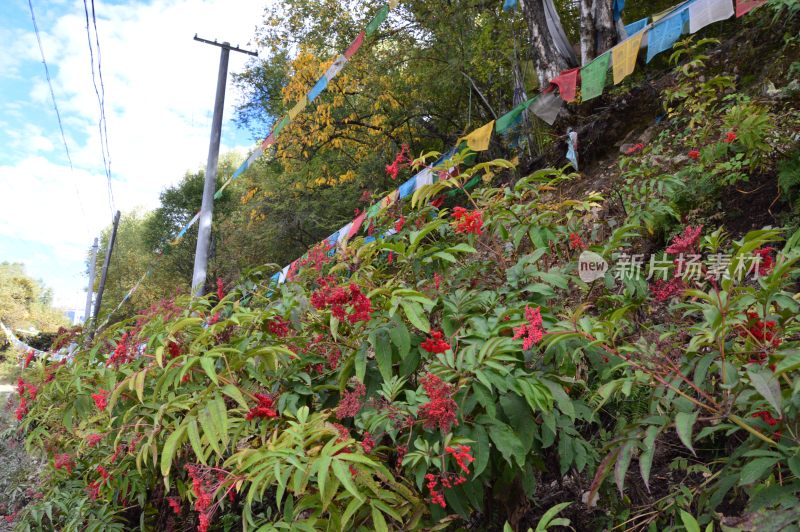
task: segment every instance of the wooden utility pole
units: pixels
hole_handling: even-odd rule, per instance
[[[98,318],[100,309],[111,257],[113,250],[120,218],[120,211],[117,211],[113,221],[112,231],[110,237],[106,254],[104,258],[104,263],[97,295],[95,302],[93,315],[94,319]],[[90,341],[94,337],[95,331],[93,322],[89,337]]]
[[[221,133],[229,55],[231,50],[254,56],[258,53],[241,49],[237,46],[233,47],[227,42],[220,43],[203,39],[195,35],[194,40],[222,48],[221,50],[210,141],[201,208],[198,227],[198,234],[192,282],[192,295],[197,296],[203,295],[207,271],[213,212],[213,207]]]
[[[91,318],[92,304],[94,289],[94,285],[96,270],[96,260],[98,249],[98,239],[95,237],[91,252],[91,257],[89,263],[89,279],[88,283],[84,317],[84,323],[88,324]]]

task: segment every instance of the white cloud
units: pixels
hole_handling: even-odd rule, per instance
[[[154,0],[150,3],[125,5],[95,2],[101,48],[108,136],[116,207],[124,211],[157,206],[160,190],[178,181],[186,170],[203,167],[207,152],[220,49],[193,41],[194,34],[246,46],[260,20],[267,0]],[[78,2],[63,5],[72,12],[53,17],[55,11],[40,16],[39,25],[53,83],[67,134],[75,170],[73,174],[62,163],[65,159],[57,126],[46,133],[28,124],[16,139],[24,158],[13,166],[0,166],[0,186],[7,197],[0,212],[0,237],[15,238],[49,246],[51,267],[41,268],[41,259],[28,267],[55,289],[59,303],[74,305],[82,287],[83,258],[92,238],[110,218],[97,123],[100,112],[92,80],[84,15]],[[29,80],[29,98],[41,111],[52,106],[43,74]],[[21,61],[40,61],[37,47],[35,59],[26,51],[19,61],[0,60],[0,78],[19,76]],[[225,118],[230,119],[238,96],[230,83],[227,90]],[[248,56],[231,52],[229,72],[242,71]],[[226,122],[223,133],[223,150],[247,147],[225,145],[226,132],[230,135],[233,125]],[[33,33],[16,35],[16,42],[30,44]],[[79,189],[86,217],[81,212],[75,187]]]

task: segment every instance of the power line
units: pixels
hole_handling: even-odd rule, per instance
[[[107,179],[109,206],[113,217],[116,210],[111,179],[111,166],[110,153],[108,144],[107,125],[105,110],[105,92],[104,83],[102,75],[101,58],[99,35],[97,29],[94,0],[91,0],[91,7],[92,25],[94,29],[97,55],[97,69],[95,70],[94,50],[89,22],[89,11],[86,0],[83,0],[86,25],[87,39],[89,49],[92,72],[92,79],[94,88],[98,102],[100,114],[98,126],[104,170]],[[99,77],[100,84],[99,87],[97,81]]]
[[[63,144],[71,172],[74,179],[74,172],[73,164],[67,142],[60,113],[54,91],[48,67],[45,56],[38,26],[36,19],[32,0],[28,0],[32,21],[40,52],[53,105],[56,115]],[[87,234],[92,235],[89,226],[88,219],[76,181],[73,179],[72,181],[78,200],[78,204],[82,214]]]

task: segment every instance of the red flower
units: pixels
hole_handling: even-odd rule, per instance
[[[177,497],[170,497],[166,500],[171,508],[176,515],[180,515],[181,511],[181,502],[179,498]]]
[[[54,455],[54,467],[56,470],[65,469],[69,475],[72,473],[73,463],[72,457],[66,453],[62,453]]]
[[[130,332],[125,332],[120,339],[111,357],[107,360],[106,365],[108,366],[113,365],[117,367],[130,361],[133,359],[135,353],[135,349],[129,349],[129,342],[131,338]]]
[[[28,367],[30,363],[33,359],[35,355],[35,351],[34,350],[30,350],[27,355],[24,361],[23,365],[23,369],[29,368]]]
[[[251,420],[255,418],[274,418],[278,416],[277,412],[274,407],[274,401],[272,397],[268,395],[259,393],[255,393],[254,396],[258,402],[257,406],[251,408],[246,417],[247,420]]]
[[[436,199],[431,200],[430,204],[437,209],[441,207],[444,202],[444,196],[439,195]]]
[[[438,273],[434,273],[434,281],[435,289],[438,291],[440,288],[440,284],[442,279],[440,275]]]
[[[650,290],[654,297],[659,302],[664,302],[674,296],[679,296],[682,294],[684,287],[683,281],[680,277],[675,277],[666,282],[661,279],[657,280],[650,286]]]
[[[394,227],[396,232],[400,232],[403,228],[405,223],[405,218],[401,215],[399,219],[395,222],[395,226]]]
[[[221,316],[220,312],[216,312],[208,321],[208,325],[213,325],[219,322],[221,317]]]
[[[108,403],[107,401],[109,392],[105,390],[101,389],[96,393],[90,395],[94,401],[96,406],[100,411],[104,411],[106,408]]]
[[[442,508],[446,508],[446,502],[444,497],[443,492],[436,489],[438,485],[438,477],[429,473],[425,475],[425,479],[428,481],[426,485],[430,492],[431,496],[431,503],[436,504],[442,507]]]
[[[386,171],[393,181],[398,177],[399,171],[401,167],[405,167],[409,161],[408,154],[409,146],[406,144],[402,144],[401,151],[397,153],[394,160],[390,165],[386,165]]]
[[[100,475],[103,481],[108,480],[111,476],[105,468],[101,465],[97,465],[96,470]]]
[[[753,417],[760,418],[766,423],[770,426],[774,426],[778,424],[779,420],[772,417],[771,413],[767,411],[758,411],[751,415]]]
[[[100,481],[94,481],[89,483],[85,489],[86,493],[90,500],[95,501],[99,496],[99,494],[101,485]]]
[[[444,353],[452,347],[444,340],[443,332],[435,330],[431,332],[431,336],[420,344],[420,347],[424,350],[430,353],[435,354]]]
[[[758,276],[764,276],[769,275],[772,271],[776,262],[770,253],[775,250],[770,247],[765,247],[753,251],[753,255],[760,257],[756,261]]]
[[[730,131],[726,133],[726,138],[722,141],[729,144],[735,141],[737,137],[736,133],[732,131]]]
[[[694,160],[696,160],[700,158],[700,154],[699,150],[693,149],[688,152],[688,157],[689,157]]]
[[[366,395],[366,386],[362,383],[357,383],[354,387],[353,391],[345,391],[335,412],[337,419],[341,420],[349,417],[353,417],[358,414],[362,407],[361,398]]]
[[[444,433],[449,432],[451,426],[458,424],[456,417],[457,409],[457,405],[452,398],[454,391],[452,386],[444,382],[436,375],[429,373],[422,379],[422,385],[430,401],[420,406],[419,411],[419,417],[424,420],[423,428],[430,429],[438,427],[440,431]]]
[[[104,436],[99,434],[89,434],[86,438],[89,446],[94,448],[97,444],[103,440]]]
[[[362,202],[370,202],[371,198],[371,192],[368,190],[364,190],[361,195],[360,200]],[[356,213],[357,217],[358,213]]]
[[[540,307],[532,308],[526,305],[525,310],[525,318],[528,323],[522,325],[514,328],[514,340],[523,338],[523,350],[529,350],[543,338],[544,333],[542,319],[540,311]]]
[[[582,240],[578,234],[574,233],[570,233],[569,238],[569,244],[570,248],[574,250],[579,249],[586,249],[586,244]]]
[[[393,252],[390,251],[388,254],[387,259],[387,264],[391,265],[394,261],[394,257]]]
[[[462,207],[455,207],[453,211],[453,218],[458,222],[455,231],[458,233],[474,234],[478,235],[482,234],[482,211],[475,210],[470,212]]]
[[[367,454],[371,453],[374,448],[376,443],[372,436],[369,432],[364,432],[363,438],[361,442],[362,450]]]
[[[223,299],[225,295],[224,290],[224,284],[222,278],[217,277],[216,281],[217,293],[218,300],[222,300]]]
[[[453,456],[461,470],[465,473],[469,474],[469,469],[468,464],[472,463],[475,459],[471,454],[471,447],[464,445],[459,445],[457,449],[448,446],[444,450]]]
[[[284,338],[288,335],[289,329],[289,322],[285,321],[281,316],[276,316],[268,322],[268,329],[271,334],[273,334],[279,338]]]
[[[627,155],[632,155],[641,151],[644,149],[644,144],[640,143],[637,143],[626,150],[625,153]]]
[[[689,253],[694,251],[696,243],[702,231],[703,225],[699,225],[694,227],[687,225],[681,235],[677,235],[674,237],[670,246],[666,248],[666,252],[670,254],[674,254]]]

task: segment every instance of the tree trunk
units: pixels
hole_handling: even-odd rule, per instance
[[[617,42],[619,34],[617,27],[613,19],[613,0],[580,0],[581,22],[580,32],[581,60],[583,66],[612,47]]]
[[[537,75],[541,88],[545,88],[551,79],[555,78],[564,70],[568,69],[568,64],[558,51],[548,29],[544,11],[543,0],[522,0],[520,5],[527,24],[531,45],[533,49]]]
[[[613,18],[613,0],[595,0],[595,27],[597,38],[597,55],[609,50],[617,41],[617,30]]]
[[[585,65],[597,56],[597,41],[595,31],[595,0],[580,0],[580,36],[581,64]]]

